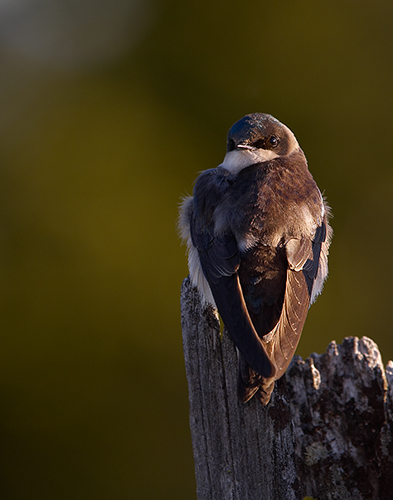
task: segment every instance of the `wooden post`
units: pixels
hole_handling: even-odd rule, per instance
[[[393,499],[393,365],[390,361],[385,372],[377,345],[368,338],[346,338],[341,346],[332,341],[324,355],[313,354],[305,361],[296,356],[284,377],[277,383],[270,403],[265,408],[255,398],[243,405],[237,398],[237,353],[225,330],[221,339],[217,312],[211,307],[202,307],[199,294],[187,278],[183,283],[181,297],[183,344],[189,392],[191,434],[193,446],[198,500],[297,500],[307,496],[323,500],[382,500]]]

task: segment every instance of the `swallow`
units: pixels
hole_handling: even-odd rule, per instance
[[[204,301],[216,307],[230,336],[237,348],[239,357],[238,394],[245,403],[255,395],[264,406],[269,402],[275,383],[285,372],[296,350],[309,308],[321,292],[328,273],[328,253],[332,232],[329,222],[330,209],[308,169],[307,160],[292,131],[270,114],[254,113],[243,117],[230,128],[227,138],[227,151],[223,162],[218,167],[203,171],[196,180],[192,196],[184,197],[179,214],[179,228],[181,236],[187,246],[190,278],[201,294]]]

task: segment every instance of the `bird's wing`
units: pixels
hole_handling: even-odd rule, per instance
[[[240,255],[235,237],[230,231],[216,236],[205,225],[203,229],[197,224],[191,222],[191,235],[194,246],[197,248],[202,268],[223,321],[233,341],[248,365],[263,377],[269,377],[273,376],[272,366],[267,356],[262,343],[254,327],[247,308],[237,273],[240,263]]]
[[[286,281],[286,288],[282,310],[278,323],[262,340],[266,352],[274,368],[274,378],[278,379],[284,374],[296,350],[311,301],[314,286],[317,279],[323,254],[323,246],[327,236],[327,223],[326,218],[316,230],[313,240],[305,237],[299,240],[295,239],[289,240],[286,245],[288,267]]]

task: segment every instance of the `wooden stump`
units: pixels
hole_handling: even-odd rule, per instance
[[[321,500],[387,500],[393,498],[393,365],[390,361],[385,371],[377,346],[370,338],[346,338],[341,346],[332,341],[324,355],[313,354],[305,361],[296,355],[284,377],[277,383],[270,403],[265,408],[255,398],[243,405],[237,398],[237,352],[225,329],[221,339],[218,315],[213,308],[202,306],[199,293],[186,278],[183,283],[181,297],[183,344],[189,392],[191,434],[193,446],[198,500],[291,500],[312,497]]]

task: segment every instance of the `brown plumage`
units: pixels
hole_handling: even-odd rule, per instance
[[[239,394],[244,402],[256,395],[264,405],[269,401],[276,380],[284,374],[297,347],[309,307],[321,290],[327,275],[327,258],[331,235],[331,229],[327,220],[329,209],[307,167],[307,161],[294,136],[288,128],[269,115],[254,114],[245,116],[229,130],[225,161],[219,167],[204,172],[198,177],[194,190],[194,197],[187,198],[182,205],[180,216],[180,228],[188,246],[190,274],[194,284],[198,286],[206,300],[216,305],[228,331],[239,351]]]

